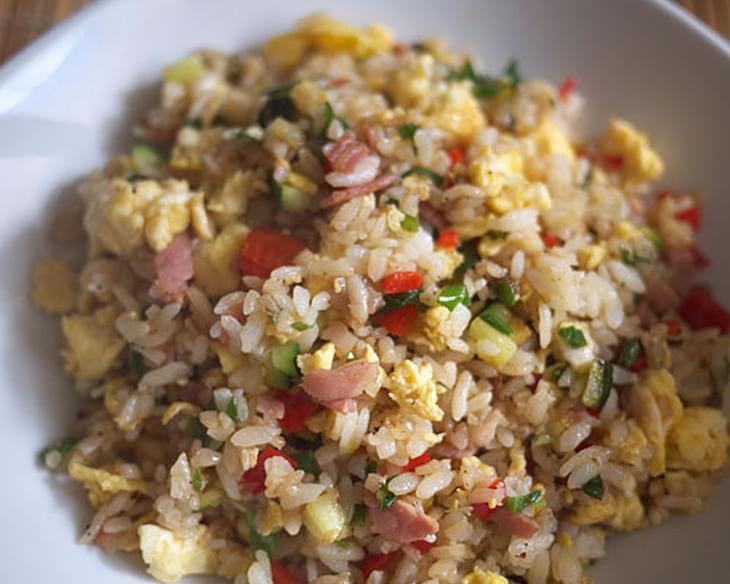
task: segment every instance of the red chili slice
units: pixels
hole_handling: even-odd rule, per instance
[[[707,289],[700,287],[694,287],[689,292],[684,299],[679,309],[679,314],[688,324],[694,330],[698,330],[712,327],[716,327],[724,334],[730,330],[730,313],[721,305],[716,301]]]
[[[414,458],[411,458],[407,464],[401,468],[403,472],[410,472],[414,470],[418,467],[427,463],[430,462],[431,458],[430,453],[427,451]]]
[[[264,462],[270,458],[278,456],[287,460],[294,468],[298,467],[296,463],[292,458],[280,451],[267,445],[258,455],[256,465],[252,468],[246,471],[240,479],[240,483],[243,488],[254,494],[262,492],[265,487],[266,472]]]
[[[458,247],[459,243],[459,238],[457,233],[453,230],[445,230],[440,232],[439,236],[436,242],[438,246],[446,248],[454,248]]]
[[[275,398],[284,404],[284,415],[279,421],[279,426],[287,432],[298,432],[303,429],[307,420],[315,413],[319,410],[320,406],[312,400],[303,392],[291,393],[284,391],[279,391],[275,394]]]

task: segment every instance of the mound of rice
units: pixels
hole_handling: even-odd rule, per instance
[[[164,69],[159,102],[134,131],[139,144],[88,178],[81,188],[87,256],[80,267],[51,257],[40,260],[33,274],[33,301],[62,320],[65,368],[83,398],[75,432],[43,452],[45,463],[84,485],[95,514],[80,539],[109,551],[139,551],[155,579],[172,583],[187,574],[214,574],[239,584],[462,582],[466,584],[585,583],[584,566],[603,556],[606,534],[660,523],[673,511],[698,512],[727,460],[730,395],[730,316],[705,289],[689,282],[706,261],[694,242],[702,214],[697,193],[654,190],[664,164],[646,136],[625,119],[613,118],[599,141],[583,141],[571,131],[583,104],[569,76],[558,89],[543,81],[523,79],[514,61],[499,76],[482,75],[470,60],[433,39],[402,45],[381,25],[361,30],[317,13],[255,52],[229,55],[203,49]],[[65,238],[83,219],[67,224]]]

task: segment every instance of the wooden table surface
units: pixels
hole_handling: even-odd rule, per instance
[[[0,64],[55,23],[63,19],[92,0],[0,0]],[[730,39],[730,0],[678,0],[679,4],[694,13],[722,34]]]

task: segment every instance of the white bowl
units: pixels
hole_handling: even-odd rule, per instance
[[[278,0],[260,2],[177,0],[107,0],[87,8],[32,45],[0,70],[0,186],[4,203],[0,219],[2,312],[0,316],[0,412],[2,476],[3,583],[62,581],[78,584],[146,582],[141,562],[124,555],[110,556],[75,543],[90,514],[79,489],[47,474],[39,463],[38,451],[70,427],[74,411],[74,390],[61,372],[59,325],[35,311],[27,300],[30,264],[48,245],[45,235],[51,210],[67,203],[74,181],[128,144],[131,121],[153,97],[161,66],[202,45],[230,49],[255,46],[268,36],[290,26],[298,17],[317,9],[331,9],[335,16],[362,24],[378,21],[389,24],[406,40],[437,34],[447,37],[454,46],[472,50],[487,70],[496,71],[512,56],[519,57],[525,74],[558,81],[571,72],[587,100],[585,131],[596,133],[610,114],[621,114],[649,132],[667,164],[666,186],[703,188],[710,197],[702,242],[715,263],[706,275],[727,305],[730,300],[730,279],[721,259],[730,242],[726,222],[730,217],[730,113],[730,48],[721,38],[669,3],[646,0],[459,1],[379,0],[341,2]],[[675,517],[660,528],[612,538],[607,556],[593,571],[598,582],[646,583],[729,582],[730,483],[726,480],[703,515]]]

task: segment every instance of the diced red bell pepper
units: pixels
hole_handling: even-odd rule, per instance
[[[273,270],[283,265],[290,264],[299,253],[307,247],[303,242],[293,237],[266,227],[258,227],[251,230],[247,236],[240,254],[240,270],[245,275],[252,275],[264,278],[268,277]]]
[[[336,87],[340,87],[347,84],[349,80],[345,78],[335,78],[331,80],[332,85]]]
[[[590,407],[586,407],[586,410],[589,415],[594,418],[599,418],[601,413],[599,409],[594,408]]]
[[[266,472],[264,462],[270,458],[278,456],[287,460],[296,469],[297,463],[292,458],[280,451],[267,445],[258,455],[256,465],[245,472],[240,479],[240,483],[243,488],[254,494],[262,492],[265,487]]]
[[[362,566],[363,578],[366,580],[373,571],[385,571],[390,562],[395,559],[399,552],[392,552],[385,554],[369,554],[364,560]]]
[[[667,327],[668,336],[672,337],[677,335],[679,332],[679,323],[675,320],[666,320],[660,322]]]
[[[273,584],[305,584],[304,580],[297,577],[290,573],[287,567],[283,563],[278,560],[271,560],[271,568]]]
[[[418,309],[415,305],[410,304],[384,313],[379,313],[374,316],[374,321],[385,328],[391,334],[397,336],[404,336],[408,335],[419,314]]]
[[[456,166],[462,162],[464,158],[464,154],[462,150],[457,148],[454,148],[447,151],[447,154],[450,160],[450,170],[453,170]]]
[[[694,205],[680,212],[675,215],[676,219],[687,223],[696,231],[700,229],[702,224],[702,220],[700,208],[696,205]]]
[[[545,232],[544,231],[541,235],[542,240],[546,248],[550,249],[559,245],[562,243],[560,239],[555,236]]]
[[[697,330],[712,327],[718,328],[723,334],[730,330],[730,313],[714,299],[709,290],[698,286],[691,289],[684,299],[679,309],[679,314],[688,324],[693,330]]]
[[[600,165],[609,170],[621,170],[624,164],[624,160],[622,156],[613,154],[604,153],[600,155],[599,160]]]
[[[382,285],[383,294],[395,294],[413,291],[418,289],[422,283],[422,277],[419,272],[411,271],[394,272],[383,279],[383,287]]]
[[[402,472],[411,472],[420,466],[430,462],[431,458],[430,453],[427,451],[418,456],[410,459],[406,465],[402,467]]]
[[[567,75],[561,84],[558,89],[558,96],[561,101],[565,101],[569,98],[572,93],[574,89],[576,84],[576,78],[572,75]]]
[[[459,238],[457,233],[453,230],[448,229],[440,232],[439,236],[436,242],[438,246],[446,248],[454,248],[458,247],[459,243]]]
[[[306,420],[319,410],[320,406],[312,400],[303,392],[292,393],[284,391],[279,391],[275,394],[275,398],[284,404],[284,415],[279,421],[279,426],[284,430],[288,432],[299,432],[304,428]]]
[[[636,359],[632,366],[631,366],[630,370],[635,373],[639,373],[648,366],[648,362],[647,355],[642,351]]]
[[[427,553],[428,551],[436,545],[436,542],[429,542],[425,540],[419,540],[421,541],[416,541],[409,544],[423,554]]]
[[[693,264],[695,268],[702,269],[709,267],[711,262],[707,256],[697,247],[692,247]]]

